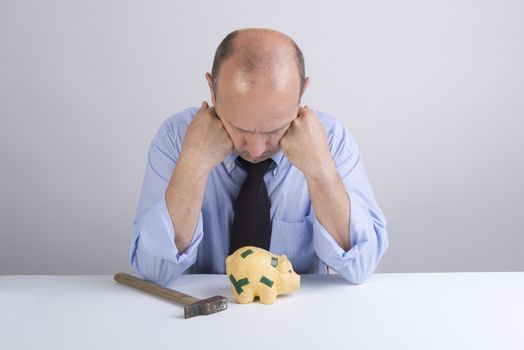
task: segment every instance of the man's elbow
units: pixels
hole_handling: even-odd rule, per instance
[[[344,278],[347,281],[351,284],[358,285],[365,283],[375,271],[382,256],[387,247],[386,245],[377,256],[376,260],[372,259],[371,261],[364,259],[359,259],[357,258],[348,265],[338,271]]]

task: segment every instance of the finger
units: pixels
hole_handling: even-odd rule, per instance
[[[216,114],[215,107],[213,106],[211,107],[210,107],[208,111],[214,116],[218,118],[218,115]]]
[[[304,113],[309,114],[316,115],[316,113],[313,109],[306,105],[303,107]]]
[[[308,107],[302,106],[299,109],[299,115],[298,115],[299,117],[302,116],[306,115],[308,111],[307,108]]]
[[[205,110],[209,108],[207,101],[203,101],[200,107],[200,110]]]
[[[284,133],[284,136],[280,138],[279,142],[279,146],[282,147],[283,147],[285,142],[286,142],[286,138]]]

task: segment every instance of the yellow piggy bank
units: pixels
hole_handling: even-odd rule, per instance
[[[291,263],[285,255],[275,255],[264,249],[251,246],[247,246],[238,249],[232,254],[226,258],[226,273],[231,283],[231,289],[238,303],[244,304],[253,302],[254,298],[258,296],[262,304],[272,304],[276,299],[277,295],[289,293],[299,288],[300,284],[300,276],[294,272]]]

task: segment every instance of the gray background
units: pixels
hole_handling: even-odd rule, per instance
[[[142,181],[149,142],[165,117],[210,98],[204,74],[211,69],[213,50],[229,31],[242,27],[271,27],[291,35],[303,49],[312,83],[304,99],[306,104],[342,119],[360,145],[364,163],[379,202],[389,222],[390,247],[377,271],[386,272],[445,271],[507,271],[524,269],[523,197],[524,193],[523,131],[524,101],[524,4],[518,1],[378,1],[359,2],[247,1],[5,1],[0,1],[0,274],[111,274],[118,271],[131,271],[127,258],[131,237],[132,222]]]

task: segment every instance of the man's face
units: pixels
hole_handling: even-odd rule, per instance
[[[264,83],[248,86],[241,75],[233,73],[233,75],[220,77],[219,83],[213,97],[213,102],[217,116],[221,119],[234,144],[235,151],[248,161],[253,163],[257,163],[267,159],[279,151],[279,144],[280,140],[298,114],[299,108],[299,79],[289,79],[284,83],[270,86]]]
[[[235,151],[243,157],[246,160],[253,163],[257,163],[269,158],[279,151],[279,144],[280,140],[291,123],[286,121],[282,126],[275,124],[276,128],[271,128],[269,132],[251,132],[238,127],[235,123],[230,121],[225,118],[221,117],[224,123],[225,127],[233,142]],[[249,130],[255,130],[257,129],[246,128]]]

